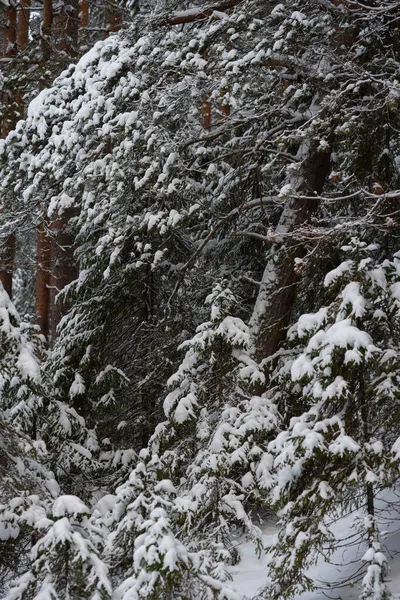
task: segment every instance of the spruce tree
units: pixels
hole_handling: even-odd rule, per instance
[[[367,571],[362,581],[361,598],[387,599],[389,595],[386,585],[388,559],[383,552],[375,504],[375,496],[380,490],[393,487],[398,477],[399,367],[398,358],[399,340],[399,297],[400,265],[398,257],[382,260],[379,247],[353,238],[350,243],[342,248],[347,259],[325,276],[325,285],[332,294],[332,302],[315,313],[302,315],[289,332],[289,341],[294,346],[295,358],[278,371],[277,380],[283,391],[280,401],[286,404],[289,426],[269,445],[274,457],[277,484],[273,490],[273,497],[281,512],[281,525],[271,568],[273,584],[266,597],[289,598],[314,586],[305,571],[322,555],[329,557],[334,552],[336,540],[327,525],[345,510],[359,510],[356,516],[357,534],[366,551],[362,560],[367,564]]]
[[[16,581],[10,587],[3,600],[22,600],[26,598],[53,600],[71,600],[77,598],[92,600],[106,600],[111,598],[111,584],[108,577],[108,568],[100,558],[98,550],[93,542],[96,538],[96,531],[89,518],[89,510],[78,497],[70,496],[59,496],[54,502],[49,515],[35,522],[38,540],[31,548],[29,559],[29,569]]]

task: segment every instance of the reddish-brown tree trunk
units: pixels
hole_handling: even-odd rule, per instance
[[[210,99],[209,101],[210,94],[209,94],[203,98],[201,106],[201,115],[200,120],[201,124],[205,129],[209,129],[211,128],[212,116],[212,109]]]
[[[38,229],[37,238],[37,259],[38,257],[36,284],[36,316],[42,332],[48,338],[49,344],[53,344],[57,334],[57,327],[62,317],[66,314],[68,307],[65,300],[57,300],[57,294],[78,275],[73,255],[73,238],[69,224],[70,214],[66,213],[61,216],[55,215],[49,226],[47,222],[42,222]],[[51,0],[44,0],[44,7],[42,31],[43,37],[42,50],[44,62],[51,60],[52,51],[51,42],[55,44],[56,49],[71,57],[75,56],[78,52],[79,23],[82,16],[79,12],[80,5],[78,0],[71,0],[62,4],[55,11]],[[84,16],[89,14],[86,0],[83,8]]]
[[[11,234],[9,238],[4,241],[1,249],[0,247],[0,280],[5,290],[11,298],[12,296],[12,285],[13,273],[15,257],[16,239],[15,234]]]
[[[29,41],[29,30],[30,12],[31,0],[21,0],[19,9],[18,14],[17,37],[17,44],[19,51],[23,51],[27,48]]]
[[[8,239],[3,240],[0,249],[0,280],[10,297],[12,296],[12,278],[14,266],[16,239],[13,232]],[[3,21],[4,25],[3,30],[3,57],[10,58],[16,56],[17,50],[17,14],[15,6],[8,6],[4,11]],[[15,103],[16,99],[14,90],[5,90],[2,95],[4,114],[1,125],[1,134],[2,138],[6,138],[8,134],[14,127],[17,116]]]
[[[36,277],[36,298],[35,307],[37,322],[40,327],[41,332],[47,339],[49,331],[49,286],[51,262],[49,238],[47,228],[47,222],[43,221],[38,228],[37,233],[37,254]]]
[[[49,61],[51,54],[51,33],[54,15],[53,12],[53,5],[52,0],[43,0],[43,10],[42,33],[42,57],[44,62]]]
[[[88,0],[80,0],[79,7],[79,24],[80,28],[84,28],[88,26],[89,20],[89,5]]]
[[[105,28],[105,37],[107,37],[110,33],[114,33],[118,31],[121,27],[122,21],[122,16],[117,4],[114,0],[112,0],[106,4],[105,15],[105,21],[106,19]]]
[[[53,21],[53,27],[54,37],[57,49],[71,57],[77,55],[78,51],[79,14],[79,0],[69,0],[61,4],[54,16]]]
[[[18,10],[17,17],[17,48],[19,52],[24,52],[28,46],[29,42],[29,32],[30,10],[31,0],[21,0]],[[17,89],[15,92],[15,106],[16,116],[15,121],[24,117],[25,108],[24,97],[24,93],[23,89]]]

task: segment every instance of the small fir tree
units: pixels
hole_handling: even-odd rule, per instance
[[[378,490],[395,485],[398,476],[399,446],[398,432],[400,387],[399,382],[399,316],[400,262],[396,255],[392,261],[379,259],[379,248],[354,239],[343,249],[348,259],[325,277],[325,284],[336,296],[332,303],[313,314],[303,315],[289,333],[289,340],[295,346],[296,358],[281,369],[277,377],[282,387],[288,413],[293,415],[285,431],[279,434],[269,448],[274,452],[277,483],[272,493],[277,506],[281,508],[281,524],[271,569],[273,584],[266,597],[287,598],[311,588],[313,584],[304,571],[323,554],[328,556],[334,551],[335,539],[327,525],[328,519],[337,518],[345,507],[366,509],[359,539],[369,547],[362,560],[367,564],[367,571],[362,583],[361,599],[385,600],[390,597],[386,584],[387,560],[382,550],[376,518],[375,497]]]
[[[99,555],[99,551],[95,544],[98,534],[89,517],[89,510],[82,501],[75,496],[60,496],[54,501],[49,516],[45,515],[35,522],[35,535],[40,538],[31,548],[29,569],[12,585],[3,600],[23,600],[27,599],[48,600],[72,600],[77,598],[91,600],[108,600],[111,596],[111,585],[108,575],[108,568]]]
[[[249,332],[242,320],[229,314],[235,303],[232,292],[218,283],[207,299],[211,313],[210,320],[199,326],[194,337],[180,345],[187,352],[176,374],[169,379],[170,391],[163,404],[167,420],[158,426],[141,461],[126,484],[118,490],[115,517],[116,524],[110,554],[118,556],[117,565],[123,565],[133,557],[140,556],[139,541],[152,538],[146,527],[159,529],[159,518],[169,529],[172,542],[166,546],[157,540],[164,550],[157,550],[163,561],[167,546],[180,549],[171,575],[167,576],[158,565],[152,576],[147,598],[152,598],[168,590],[177,594],[190,576],[193,597],[203,597],[193,581],[197,576],[192,570],[196,564],[204,586],[208,572],[210,586],[222,585],[227,576],[224,564],[238,560],[234,542],[240,526],[260,545],[258,528],[253,524],[250,510],[259,508],[265,504],[265,489],[271,486],[271,456],[266,450],[267,444],[276,432],[278,425],[278,414],[272,403],[265,398],[253,397],[245,391],[247,385],[264,377],[249,355]],[[148,559],[145,571],[140,560],[141,570],[123,584],[121,589],[143,589],[145,578],[154,570],[152,554],[145,545]],[[146,536],[137,537],[142,529],[146,531]]]

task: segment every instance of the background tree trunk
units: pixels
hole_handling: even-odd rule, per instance
[[[53,344],[57,334],[57,326],[62,318],[68,310],[68,304],[65,299],[57,301],[57,295],[62,290],[77,277],[78,272],[73,254],[73,249],[74,237],[69,224],[70,214],[65,214],[62,218],[58,218],[53,221],[50,226],[51,233],[50,238],[50,266],[48,296],[48,333],[49,345]]]
[[[47,339],[49,331],[49,282],[51,262],[49,239],[47,229],[47,224],[44,220],[37,229],[37,256],[36,279],[36,287],[35,310],[37,318],[37,322],[40,327],[41,332]]]
[[[18,15],[17,44],[19,51],[23,51],[27,48],[29,41],[29,30],[30,12],[31,0],[21,0]]]
[[[43,0],[43,10],[42,33],[42,58],[44,63],[49,60],[51,53],[51,33],[54,14],[53,13],[53,7],[52,0]]]
[[[105,38],[111,33],[115,33],[121,28],[122,20],[122,16],[117,4],[114,0],[112,0],[106,3],[105,12],[105,21],[106,19],[105,28]]]
[[[11,298],[12,295],[12,278],[14,266],[16,241],[15,234],[12,232],[8,238],[2,240],[0,250],[0,280],[4,288]],[[15,57],[17,53],[17,12],[15,6],[11,5],[4,10],[3,23],[3,58],[9,58]],[[5,89],[2,94],[3,106],[3,117],[1,125],[1,135],[3,139],[7,137],[8,133],[13,129],[17,119],[16,106],[16,95],[15,90]]]
[[[54,35],[58,50],[72,57],[78,54],[78,41],[79,19],[79,0],[69,0],[68,3],[63,2],[57,6],[54,12],[54,19],[53,23]]]

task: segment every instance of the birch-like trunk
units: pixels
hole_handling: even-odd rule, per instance
[[[295,271],[295,259],[303,257],[305,252],[304,245],[293,234],[300,227],[307,223],[318,210],[319,202],[318,198],[304,199],[291,197],[286,202],[276,229],[277,237],[281,236],[281,243],[275,245],[271,248],[263,275],[250,324],[255,352],[255,357],[260,361],[274,354],[278,348],[285,335],[295,301],[299,277]],[[297,194],[305,196],[317,196],[321,194],[330,169],[330,152],[310,151],[308,158],[304,161],[302,179],[298,186]]]

